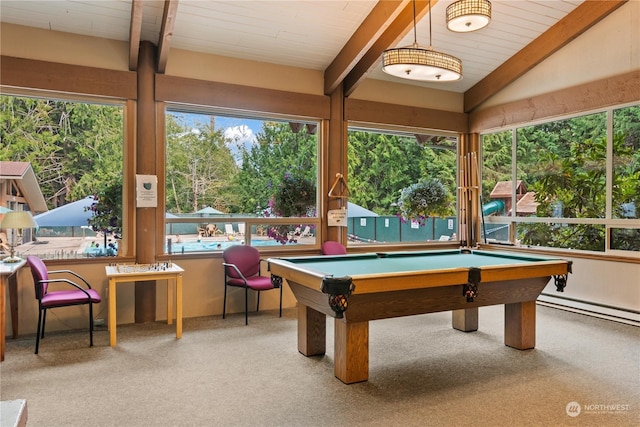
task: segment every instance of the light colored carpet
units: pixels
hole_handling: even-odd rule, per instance
[[[283,319],[275,311],[250,315],[249,326],[244,326],[244,315],[185,319],[183,339],[175,340],[175,326],[157,323],[118,326],[118,346],[110,349],[106,328],[98,328],[93,349],[88,347],[87,331],[50,334],[41,342],[40,355],[33,355],[35,336],[8,339],[6,359],[0,366],[1,400],[27,399],[30,426],[572,426],[640,426],[640,328],[539,306],[537,344],[535,350],[519,351],[503,345],[503,306],[480,308],[480,330],[469,334],[451,329],[449,312],[370,322],[370,381],[346,386],[333,376],[333,319],[327,319],[327,355],[307,358],[297,352],[295,309],[285,310]],[[572,401],[580,405],[580,414],[571,418],[565,409]]]

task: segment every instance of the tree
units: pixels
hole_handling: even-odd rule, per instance
[[[111,176],[122,174],[122,108],[113,106],[54,100],[5,96],[0,96],[0,121],[3,125],[0,129],[0,160],[30,162],[38,179],[41,190],[49,207],[54,208],[79,199],[94,193],[108,183]]]
[[[264,122],[261,130],[256,136],[256,142],[249,147],[243,147],[241,168],[238,173],[235,182],[236,187],[239,191],[239,204],[236,211],[241,212],[253,212],[265,210],[288,175],[300,180],[307,180],[315,184],[317,177],[317,137],[307,131],[307,127],[303,127],[297,132],[293,132],[288,123],[274,122]]]
[[[421,179],[438,177],[450,193],[455,194],[456,184],[456,151],[421,146],[413,136],[398,135],[387,133],[354,130],[349,132],[348,158],[350,201],[382,215],[396,214],[396,205],[400,190]],[[452,206],[451,213],[455,210]]]
[[[109,246],[107,242],[108,234],[113,234],[116,239],[119,239],[122,233],[122,175],[117,175],[110,184],[103,188],[94,195],[95,202],[91,205],[90,209],[93,215],[88,222],[93,230],[101,232],[104,238],[104,246],[107,255],[116,256],[117,252],[115,245]]]
[[[195,212],[203,206],[211,206],[222,211],[231,211],[237,203],[237,196],[231,185],[238,168],[228,147],[229,141],[224,136],[221,129],[215,129],[215,123],[186,123],[185,118],[174,114],[167,114],[167,138],[166,207],[169,212]]]
[[[607,157],[606,114],[600,113],[556,122],[550,125],[534,126],[525,129],[518,134],[518,144],[522,136],[525,141],[540,140],[539,146],[518,160],[527,172],[529,189],[535,191],[538,204],[537,216],[567,218],[604,218],[607,200],[606,185],[606,161]],[[521,239],[525,244],[599,251],[604,251],[606,228],[602,225],[581,224],[563,225],[559,219],[557,224],[524,224],[521,229]],[[627,203],[636,204],[640,197],[639,171],[635,159],[634,143],[622,132],[617,132],[612,140],[615,166],[613,181],[613,209],[615,217],[622,217],[622,206]],[[640,242],[630,243],[623,238],[625,248],[640,247]],[[620,128],[635,128],[624,126],[622,122]],[[640,117],[636,112],[636,120]]]

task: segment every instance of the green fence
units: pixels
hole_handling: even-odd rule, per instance
[[[415,242],[419,242],[452,239],[456,239],[457,233],[457,221],[455,217],[439,218],[428,218],[423,226],[414,222],[408,221],[404,221],[400,218],[396,216],[378,216],[376,217],[353,217],[348,219],[348,233],[350,241],[369,243],[377,242],[382,243]]]

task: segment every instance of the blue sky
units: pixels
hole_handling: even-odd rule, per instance
[[[215,116],[215,129],[224,129],[224,136],[228,139],[236,142],[228,145],[234,157],[238,157],[238,148],[242,146],[247,148],[252,144],[256,142],[256,134],[260,132],[262,128],[262,120],[251,119],[235,117]],[[197,123],[209,123],[210,116],[206,114],[183,113],[175,112],[170,113],[182,118],[188,127],[197,128]]]

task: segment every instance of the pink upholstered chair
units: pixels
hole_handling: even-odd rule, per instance
[[[93,304],[101,302],[101,298],[98,292],[91,288],[90,284],[81,276],[69,270],[64,270],[48,271],[43,261],[36,256],[31,255],[26,258],[29,265],[33,276],[35,289],[35,294],[39,307],[39,314],[36,341],[35,354],[38,354],[40,338],[44,338],[46,315],[46,311],[53,308],[77,305],[88,304],[89,308],[89,322],[90,346],[93,346],[93,331],[94,327],[93,310]],[[84,287],[66,278],[52,279],[48,278],[50,274],[64,274],[73,276],[84,282]],[[50,291],[48,288],[50,283],[65,284],[70,286],[71,290],[62,290]]]
[[[248,290],[251,289],[257,292],[257,307],[256,311],[259,311],[260,292],[276,288],[280,288],[280,310],[279,315],[282,316],[282,285],[272,283],[271,277],[260,276],[260,267],[261,261],[259,252],[255,247],[244,245],[232,245],[223,252],[224,279],[225,285],[223,307],[223,320],[226,315],[226,309],[227,287],[229,286],[245,288],[245,325],[248,325]]]
[[[321,251],[323,255],[340,255],[347,254],[346,247],[340,243],[336,241],[326,241],[322,244]]]

